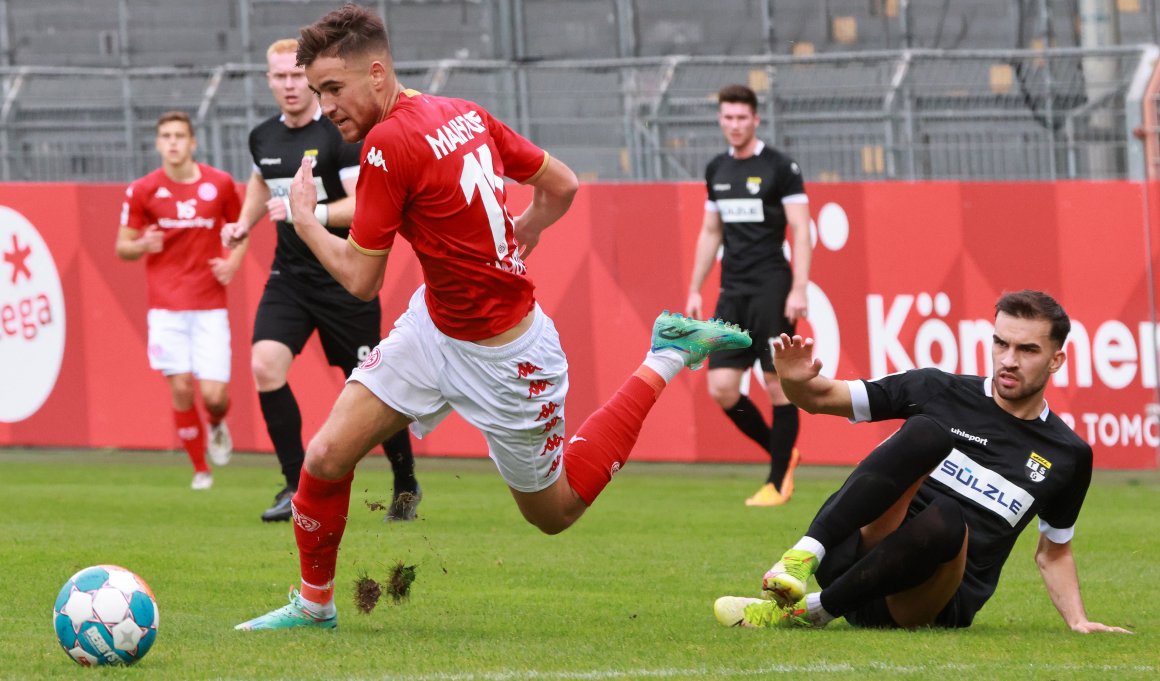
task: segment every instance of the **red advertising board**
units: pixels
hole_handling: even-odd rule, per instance
[[[816,241],[808,321],[799,331],[815,336],[826,374],[843,379],[874,376],[918,366],[936,366],[959,373],[988,373],[993,302],[1004,289],[1039,288],[1058,296],[1074,320],[1067,365],[1048,390],[1049,404],[1093,446],[1100,468],[1155,468],[1160,440],[1160,419],[1155,412],[1158,338],[1152,299],[1160,235],[1155,225],[1160,193],[1146,198],[1142,184],[1125,182],[995,183],[923,183],[814,184],[809,189]],[[166,386],[147,364],[143,265],[116,259],[113,248],[123,187],[109,185],[0,185],[0,445],[170,449],[177,445]],[[556,320],[571,367],[570,433],[640,364],[656,313],[684,305],[693,250],[702,215],[704,187],[693,184],[586,184],[569,214],[549,230],[528,263],[542,307]],[[669,461],[762,461],[762,451],[736,431],[708,396],[703,372],[686,372],[669,387],[645,425],[634,459]],[[230,286],[233,357],[231,431],[240,450],[271,451],[249,372],[249,342],[255,308],[273,255],[273,227],[259,223],[245,265]],[[841,419],[806,415],[799,443],[805,463],[854,463],[896,426],[892,424],[850,425]],[[309,435],[323,420],[343,381],[313,340],[290,373]],[[420,280],[419,265],[401,240],[390,257],[382,299],[387,330]],[[420,455],[485,456],[483,438],[456,417],[415,446]],[[528,202],[527,188],[510,188],[516,210]],[[754,374],[751,395],[766,410],[767,404]],[[715,303],[715,274],[704,291],[707,305]]]

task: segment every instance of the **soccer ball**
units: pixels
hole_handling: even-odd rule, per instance
[[[129,665],[144,657],[155,641],[158,624],[158,609],[151,589],[139,576],[124,568],[112,565],[98,565],[78,571],[63,586],[56,599],[53,612],[53,622],[60,645],[73,660],[85,667],[104,665]]]

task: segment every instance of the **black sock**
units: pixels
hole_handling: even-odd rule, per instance
[[[279,389],[266,392],[259,392],[259,400],[269,436],[274,446],[287,486],[292,489],[297,489],[305,454],[302,439],[302,420],[298,404],[287,382]]]
[[[781,490],[782,484],[799,431],[799,409],[792,404],[773,406],[772,413],[772,426],[770,430],[769,447],[771,463],[768,481]]]
[[[947,456],[953,446],[953,439],[945,429],[927,416],[917,415],[909,418],[897,432],[877,446],[854,470],[840,489],[826,501],[815,517],[806,534],[815,539],[828,549],[850,536],[854,532],[877,519],[896,502],[913,483],[927,475]]]
[[[408,492],[413,493],[417,491],[417,482],[414,472],[414,458],[408,429],[404,429],[382,443],[383,450],[391,465],[394,476],[394,493]]]
[[[768,451],[770,439],[770,428],[765,422],[759,411],[746,395],[741,395],[739,399],[731,408],[723,409],[725,413],[741,432],[756,442],[764,449]]]
[[[833,616],[839,617],[875,599],[902,592],[921,584],[933,575],[940,566],[956,557],[961,550],[966,528],[962,509],[956,501],[942,496],[907,522],[897,530],[883,539],[880,543],[822,591],[821,596],[822,607]]]

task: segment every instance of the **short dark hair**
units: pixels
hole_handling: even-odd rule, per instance
[[[159,132],[161,126],[167,123],[177,121],[185,123],[189,131],[191,137],[195,137],[195,131],[190,116],[185,111],[173,110],[164,113],[159,117],[156,124],[155,131]]]
[[[336,57],[342,59],[374,52],[390,54],[390,44],[383,20],[371,10],[352,3],[348,3],[324,16],[313,24],[302,28],[298,39],[297,64],[301,66],[310,66],[318,57]]]
[[[719,106],[723,103],[740,103],[749,105],[755,114],[758,106],[758,100],[754,91],[750,88],[744,85],[738,84],[730,84],[720,89],[717,96]]]
[[[1051,323],[1050,337],[1060,348],[1064,345],[1071,328],[1070,319],[1061,305],[1049,295],[1040,291],[1026,289],[1018,292],[1005,292],[996,303],[995,308],[996,318],[1001,312],[1017,318],[1035,320],[1045,320]]]

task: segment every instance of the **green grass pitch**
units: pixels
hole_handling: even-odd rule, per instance
[[[263,525],[257,518],[279,488],[273,457],[243,454],[217,473],[213,490],[193,493],[185,456],[164,453],[1,450],[0,455],[0,679],[406,679],[411,681],[762,678],[791,674],[797,678],[1160,679],[1160,473],[1096,473],[1074,542],[1090,618],[1132,629],[1137,635],[1077,635],[1066,630],[1046,595],[1033,561],[1034,525],[1021,537],[993,598],[967,631],[858,631],[840,621],[823,631],[726,630],[714,621],[710,605],[718,594],[755,594],[762,573],[804,529],[820,503],[845,478],[846,469],[800,468],[795,499],[786,507],[760,510],[742,505],[764,474],[761,466],[629,464],[577,526],[556,537],[543,536],[523,521],[499,476],[488,461],[421,459],[418,467],[425,494],[416,523],[386,525],[368,505],[389,500],[390,472],[382,456],[364,461],[357,475],[338,572],[340,623],[338,631],[235,632],[232,625],[283,604],[298,571],[290,525]],[[157,595],[161,615],[157,642],[145,660],[130,669],[83,670],[57,645],[49,613],[64,580],[80,568],[99,563],[120,564],[145,577]],[[381,581],[399,561],[418,567],[410,598],[395,606],[386,598],[370,616],[358,613],[351,602],[354,580],[363,572]]]

